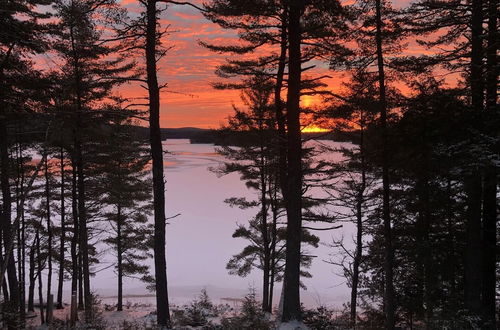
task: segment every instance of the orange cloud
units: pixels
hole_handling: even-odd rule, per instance
[[[223,64],[229,55],[214,53],[199,45],[199,40],[220,44],[234,44],[239,42],[235,32],[222,29],[217,25],[207,21],[197,10],[189,6],[169,5],[159,21],[162,27],[170,26],[171,33],[164,38],[163,43],[171,49],[159,64],[159,79],[161,83],[167,83],[167,87],[161,95],[161,126],[166,127],[173,127],[192,126],[217,128],[232,111],[232,104],[241,105],[238,91],[222,91],[213,89],[209,84],[220,80],[214,72],[218,65]],[[317,68],[307,72],[307,75],[330,75],[324,81],[330,89],[338,93],[342,88],[342,82],[347,78],[340,72],[333,72],[329,70],[326,64],[317,62]],[[138,97],[145,95],[145,91],[136,84],[123,86],[121,93]],[[410,55],[431,54],[431,51],[425,49],[414,41],[410,41],[409,46],[405,54]],[[304,96],[302,102],[303,106],[315,106],[321,104],[322,98],[318,96]],[[248,57],[253,57],[277,51],[276,47],[266,46]],[[137,9],[138,5],[136,1],[126,0],[122,1],[128,8]],[[407,4],[409,0],[399,0],[394,3],[397,8]],[[202,0],[197,0],[192,2],[201,6]]]

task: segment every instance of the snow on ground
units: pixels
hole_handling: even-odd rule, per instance
[[[310,329],[301,322],[297,321],[293,321],[291,322],[281,323],[278,328],[277,330],[307,330]]]
[[[156,317],[153,313],[155,310],[154,305],[148,304],[139,304],[137,303],[126,307],[124,306],[124,311],[113,311],[105,310],[106,306],[102,306],[99,317],[106,322],[106,329],[123,329],[124,322],[132,323],[144,327],[153,325],[156,321]],[[54,309],[54,319],[59,321],[68,322],[70,315],[70,310],[69,305],[65,305],[63,309]],[[36,317],[32,317],[27,320],[28,325],[36,329],[44,329],[40,324],[39,311],[36,309]],[[79,312],[79,318],[81,321],[84,317],[83,312]]]

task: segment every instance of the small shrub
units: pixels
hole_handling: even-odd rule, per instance
[[[303,311],[303,322],[312,330],[329,330],[336,329],[336,324],[334,316],[334,312],[323,306],[321,306],[315,309],[307,309]]]
[[[218,315],[218,311],[211,301],[205,289],[203,289],[197,299],[193,300],[190,304],[182,309],[173,310],[172,313],[175,325],[180,326],[205,327],[209,327],[212,325],[208,320],[209,317],[214,317]],[[208,329],[213,329],[211,328],[205,328]]]
[[[134,330],[145,329],[143,330],[149,329],[153,329],[152,327],[148,327],[147,323],[145,322],[137,322],[124,320],[121,325],[120,329],[123,330]]]
[[[330,309],[324,306],[321,306],[315,309],[303,309],[303,320],[304,324],[308,326],[312,330],[335,330],[351,329],[350,321],[348,313]]]
[[[90,322],[84,323],[85,318],[82,314],[78,317],[83,321],[77,323],[73,329],[84,330],[82,329],[103,330],[107,330],[108,325],[104,318],[102,314],[102,303],[97,294],[91,293],[90,299],[91,305],[92,316]]]
[[[208,311],[209,311],[213,310],[214,306],[209,297],[207,293],[206,289],[202,289],[198,299],[197,303],[199,307]]]
[[[267,330],[274,329],[274,322],[271,321],[268,314],[262,311],[260,303],[256,299],[256,294],[254,289],[251,289],[249,293],[245,297],[241,307],[241,311],[237,315],[222,319],[221,322],[222,329],[227,330],[241,330],[245,329],[252,330]]]

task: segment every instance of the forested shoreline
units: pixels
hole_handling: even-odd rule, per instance
[[[0,5],[0,183],[1,187],[0,250],[1,325],[9,330],[36,326],[28,320],[36,314],[38,324],[62,328],[92,328],[99,316],[98,299],[90,288],[97,278],[104,245],[116,259],[112,265],[116,273],[117,311],[123,311],[123,279],[128,277],[141,278],[156,295],[155,326],[161,329],[183,328],[186,316],[170,308],[167,276],[168,254],[183,251],[165,251],[169,202],[166,198],[164,138],[191,138],[193,142],[214,143],[225,162],[212,170],[216,175],[236,174],[256,198],[251,200],[236,196],[225,201],[231,207],[255,211],[254,216],[237,228],[232,236],[249,244],[227,262],[228,273],[243,277],[253,271],[261,274],[260,292],[247,295],[239,313],[214,325],[205,319],[216,310],[205,293],[189,310],[201,318],[192,326],[219,329],[495,329],[498,325],[500,286],[498,231],[500,146],[500,115],[498,105],[498,0],[418,0],[408,3],[374,0],[341,1],[323,0],[209,0],[205,1],[143,0],[130,2],[110,0],[3,0]],[[224,56],[225,62],[212,69],[218,78],[210,84],[217,91],[241,91],[241,100],[221,128],[213,132],[195,128],[161,129],[162,98],[168,98],[171,86],[159,78],[159,72],[172,69],[164,62],[175,45],[168,42],[173,29],[163,18],[165,12],[188,8],[203,16],[205,21],[234,36],[230,45],[213,36],[196,41],[207,51]],[[342,271],[352,294],[340,317],[323,306],[315,311],[304,310],[299,294],[318,245],[328,243],[332,252],[328,262]],[[315,230],[341,231],[348,223],[356,228],[355,236],[320,242]],[[62,307],[69,304],[66,320],[54,320],[53,309]],[[318,155],[342,154],[342,161],[317,160]],[[279,306],[273,306],[277,282],[283,283]],[[340,147],[320,143],[322,138],[346,142]],[[142,91],[140,96],[129,96],[130,85]],[[62,295],[67,286],[72,289],[69,302]],[[319,140],[319,146],[310,147],[309,140]]]

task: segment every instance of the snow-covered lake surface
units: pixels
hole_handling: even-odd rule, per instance
[[[169,290],[171,303],[178,304],[186,303],[196,297],[202,288],[206,288],[211,298],[219,302],[226,302],[243,297],[250,287],[255,287],[258,293],[261,280],[260,271],[255,271],[245,278],[229,275],[225,267],[230,257],[239,252],[246,242],[240,239],[231,238],[237,223],[245,223],[250,216],[254,215],[255,210],[243,211],[237,208],[231,208],[223,202],[228,197],[250,197],[257,193],[247,189],[236,173],[218,178],[209,168],[218,166],[224,159],[215,152],[215,147],[210,144],[190,144],[188,140],[169,140],[164,142],[164,149],[168,152],[165,157],[165,171],[167,183],[166,200],[167,217],[181,214],[170,220],[167,229],[167,255]],[[303,279],[308,291],[302,292],[303,303],[311,308],[321,304],[333,307],[341,307],[344,302],[348,301],[349,291],[342,276],[338,275],[339,269],[325,262],[333,250],[323,245],[309,252],[316,256],[310,271],[314,277],[310,279]],[[111,303],[116,292],[116,276],[111,268],[98,273],[92,280],[92,287],[106,303]],[[149,300],[153,302],[155,298],[143,296],[149,294],[140,281],[128,279],[124,284],[125,301],[140,301]],[[339,236],[342,230],[346,238],[350,237],[353,228],[345,227],[335,231],[315,231],[324,244],[331,242],[332,235]],[[276,304],[282,289],[278,283],[275,294]]]

